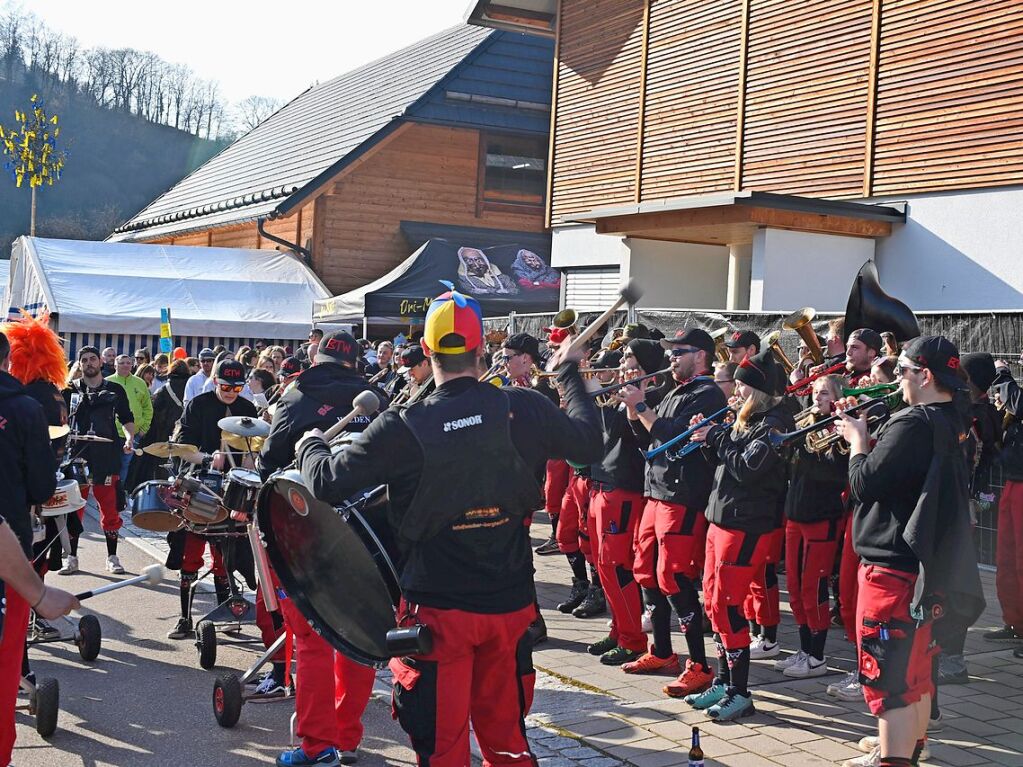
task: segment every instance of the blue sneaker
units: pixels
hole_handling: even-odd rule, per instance
[[[703,692],[688,695],[684,697],[684,701],[696,709],[708,709],[716,704],[726,697],[727,693],[727,685],[716,683]]]
[[[751,696],[747,696],[736,692],[725,696],[721,701],[707,709],[708,716],[717,721],[728,721],[753,715],[756,713]]]
[[[337,751],[332,747],[327,749],[315,756],[308,756],[300,746],[292,751],[284,751],[276,760],[277,767],[341,767]]]

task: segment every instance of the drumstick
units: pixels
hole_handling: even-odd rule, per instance
[[[642,296],[642,291],[632,278],[620,289],[618,301],[589,325],[577,336],[571,342],[568,353],[572,353],[582,348],[614,314],[624,304],[635,304]]]
[[[380,400],[372,391],[366,390],[357,395],[353,401],[353,410],[324,433],[323,437],[325,441],[329,441],[342,432],[349,423],[357,417],[361,415],[368,415],[376,412],[380,406]]]
[[[80,601],[90,598],[94,596],[132,585],[140,584],[144,582],[150,585],[155,585],[161,582],[164,578],[164,569],[159,563],[144,567],[140,575],[121,581],[76,594],[75,597]]]

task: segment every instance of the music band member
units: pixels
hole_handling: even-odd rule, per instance
[[[775,531],[779,526],[778,512],[782,508],[786,482],[783,456],[773,449],[768,438],[772,430],[784,433],[794,429],[792,418],[781,397],[775,395],[778,376],[773,353],[768,350],[742,362],[736,372],[736,396],[743,402],[732,427],[716,424],[697,431],[691,439],[705,442],[705,448],[719,460],[706,513],[709,523],[703,581],[705,603],[714,629],[719,668],[711,686],[702,693],[689,695],[684,699],[697,709],[706,709],[710,717],[722,721],[750,715],[755,711],[748,685],[750,661],[750,630],[743,613],[743,603],[758,572],[767,562]]]
[[[846,343],[846,359],[847,363],[849,386],[855,388],[870,385],[871,364],[880,356],[880,351],[883,347],[883,342],[879,333],[869,328],[862,328],[852,331]]]
[[[233,464],[227,459],[230,452],[234,462],[241,466],[243,456],[239,451],[222,451],[222,431],[218,424],[222,418],[230,416],[257,417],[256,407],[240,395],[245,383],[245,373],[243,364],[226,358],[220,362],[212,373],[215,388],[187,400],[178,425],[176,442],[198,446],[198,452],[186,458],[192,464],[201,464],[207,456],[212,456],[212,468],[216,471],[225,471]],[[171,639],[184,639],[193,636],[194,631],[190,613],[192,588],[203,565],[203,557],[207,543],[206,538],[188,530],[180,530],[167,534],[170,549],[166,562],[168,569],[180,570],[179,592],[181,613],[177,624],[166,636]],[[229,597],[229,575],[221,547],[211,542],[214,584],[217,602],[222,605]],[[248,572],[249,581],[255,580]]]
[[[50,446],[46,421],[42,407],[25,393],[22,384],[8,372],[10,347],[6,336],[0,332],[0,476],[0,626],[0,764],[10,764],[16,734],[15,711],[29,612],[34,609],[40,617],[51,619],[64,615],[79,606],[74,595],[44,585],[33,569],[30,560],[32,548],[31,505],[43,503],[52,496],[56,487],[57,463]]]
[[[280,607],[295,636],[297,667],[295,691],[296,713],[295,733],[302,741],[297,749],[284,752],[276,760],[281,767],[311,764],[354,763],[363,733],[361,718],[372,692],[375,671],[340,654],[312,628],[291,599],[278,588]],[[311,367],[302,373],[280,400],[274,414],[270,433],[263,444],[259,458],[259,470],[263,480],[294,461],[296,443],[311,428],[327,429],[352,410],[354,398],[361,392],[372,388],[358,371],[356,362],[360,352],[357,340],[345,331],[333,331],[321,339]],[[282,654],[273,664],[274,681],[265,684],[282,686],[285,678],[284,658]],[[370,424],[370,416],[359,415],[349,424],[348,431],[361,432]],[[274,634],[264,635],[264,643],[273,642]],[[256,606],[263,601],[260,590]]]
[[[396,395],[391,404],[410,404],[428,396],[435,389],[430,362],[419,346],[412,346],[403,350],[400,355],[401,367],[398,372],[399,376],[407,376],[407,383]]]
[[[117,494],[122,455],[133,450],[135,426],[127,395],[123,387],[103,377],[99,352],[96,347],[84,346],[79,350],[78,358],[82,371],[82,379],[71,383],[65,393],[65,400],[68,404],[73,431],[83,434],[92,433],[110,441],[77,443],[72,449],[76,457],[84,457],[89,470],[89,485],[82,490],[82,499],[87,501],[90,488],[99,508],[107,549],[106,570],[114,574],[123,574],[124,570],[117,556],[118,532],[123,523],[118,509]],[[71,556],[77,557],[78,535],[71,534]],[[124,440],[118,438],[117,425],[119,421],[125,434]]]
[[[714,382],[724,394],[726,401],[733,396],[735,388],[735,380],[734,375],[737,368],[737,363],[716,361],[713,365],[713,372]]]
[[[498,388],[477,380],[483,347],[482,313],[477,301],[453,291],[433,300],[427,313],[422,347],[431,360],[437,390],[428,398],[406,409],[384,411],[346,451],[334,456],[316,431],[298,444],[298,464],[311,493],[327,502],[339,502],[362,488],[387,483],[390,500],[390,523],[401,553],[402,618],[426,625],[433,637],[432,652],[391,660],[396,718],[409,735],[421,766],[462,767],[469,762],[469,715],[486,764],[535,765],[522,721],[532,702],[533,673],[527,628],[536,616],[533,570],[527,522],[541,499],[536,477],[550,457],[590,464],[600,458],[600,436],[595,407],[577,371],[578,356],[564,348],[553,356],[567,400],[565,413],[539,394],[519,387]]]
[[[830,612],[828,582],[833,570],[843,530],[842,522],[845,509],[843,497],[848,471],[848,456],[837,442],[818,452],[811,450],[808,442],[793,451],[789,469],[790,483],[785,499],[785,538],[789,602],[799,633],[800,648],[796,653],[774,664],[774,668],[791,677],[799,679],[827,674],[827,663],[824,653],[831,617]],[[842,397],[844,380],[841,376],[831,375],[816,380],[813,385],[814,411],[800,427],[832,415],[833,405]]]
[[[730,361],[737,364],[741,363],[747,356],[752,357],[759,353],[762,342],[758,334],[752,331],[736,331],[731,336],[724,344],[728,351]]]
[[[838,430],[849,441],[849,482],[852,496],[860,502],[854,509],[853,542],[860,560],[857,620],[859,667],[864,697],[871,712],[878,717],[879,743],[876,755],[882,767],[916,764],[924,747],[933,686],[930,652],[933,619],[943,615],[972,624],[984,607],[974,548],[960,544],[970,538],[967,468],[962,446],[967,428],[952,395],[963,387],[958,349],[941,336],[923,336],[908,342],[899,359],[900,390],[908,406],[879,429],[875,446],[871,447],[865,413],[856,419],[843,414]]]
[[[640,385],[624,387],[612,403],[599,409],[604,445],[603,459],[591,467],[592,496],[589,504],[596,533],[597,569],[613,621],[608,637],[586,647],[589,654],[600,655],[600,663],[607,665],[622,665],[638,660],[647,649],[647,640],[642,627],[643,604],[640,589],[633,572],[636,558],[635,540],[643,509],[643,487],[644,463],[638,439],[631,426],[624,392],[630,392],[632,399],[652,408],[660,399],[660,392],[654,387],[648,392],[645,380]],[[664,350],[658,342],[647,339],[634,339],[622,350],[622,378],[626,380],[658,371],[664,367]]]
[[[652,610],[653,645],[649,653],[637,661],[633,671],[639,673],[670,671],[678,677],[662,689],[672,698],[700,692],[709,687],[713,677],[708,667],[702,631],[702,610],[695,584],[703,567],[707,525],[705,514],[713,477],[713,466],[698,450],[678,460],[668,460],[666,452],[651,459],[645,469],[644,506],[636,555],[636,576],[643,590],[644,601]],[[726,406],[726,396],[710,375],[716,346],[711,336],[703,329],[691,328],[659,343],[669,351],[674,386],[653,410],[645,406],[631,386],[624,394],[632,425],[643,442],[653,449],[688,429],[695,415],[716,413]],[[689,656],[682,670],[671,647],[670,624],[673,609],[686,642]]]

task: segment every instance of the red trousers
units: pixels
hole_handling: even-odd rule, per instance
[[[808,626],[813,633],[825,630],[830,626],[830,603],[829,580],[833,570],[842,528],[841,519],[835,519],[806,523],[789,520],[785,529],[786,545],[787,581],[790,605],[796,624]]]
[[[204,553],[208,542],[207,539],[190,531],[185,531],[184,552],[182,557],[181,572],[197,573],[204,566]],[[220,547],[210,543],[213,573],[215,577],[223,577],[227,575]]]
[[[784,526],[763,535],[768,539],[766,559],[757,568],[744,604],[745,617],[763,626],[777,626],[780,622],[780,594],[776,566],[780,560],[785,538]]]
[[[703,569],[706,545],[707,521],[704,512],[681,505],[648,498],[645,503],[637,541],[635,565],[635,577],[641,587],[659,589],[665,596],[680,593],[679,577],[693,581]]]
[[[611,634],[621,646],[634,651],[646,651],[647,640],[641,626],[642,604],[639,586],[634,579],[635,539],[644,503],[641,493],[617,489],[612,490],[598,489],[594,492],[591,502],[597,536],[597,567],[604,593],[612,615],[613,624]]]
[[[375,669],[357,663],[335,651],[331,645],[314,631],[291,600],[285,598],[280,600],[282,612],[295,635],[297,668],[296,677],[296,734],[300,737],[303,750],[310,755],[315,755],[332,746],[345,751],[356,750],[364,733],[361,718],[371,696],[375,675]]]
[[[1004,623],[1015,628],[1019,632],[1023,632],[1023,482],[1006,481],[999,502],[996,554],[996,586],[998,599],[1002,610]]]
[[[847,514],[844,520],[843,541],[839,573],[840,614],[842,619],[846,637],[849,641],[855,643],[858,636],[856,617],[858,594],[858,571],[860,560],[854,549],[852,539],[852,516]]]
[[[587,561],[592,562],[590,504],[590,480],[585,476],[572,475],[564,499],[560,514],[556,533],[559,549],[562,553],[570,554],[580,550]]]
[[[101,517],[101,527],[104,532],[118,530],[124,525],[117,506],[117,488],[119,479],[118,475],[113,475],[106,478],[104,482],[98,484],[80,485],[83,501],[88,501],[90,488],[99,508]]]
[[[532,702],[535,675],[532,665],[532,647],[525,631],[537,615],[534,605],[503,614],[481,614],[452,609],[419,607],[417,619],[431,630],[434,650],[428,655],[392,659],[389,665],[394,675],[393,714],[410,738],[419,765],[433,767],[464,767],[470,764],[469,726],[470,720],[483,756],[483,765],[536,765],[526,740],[524,719]]]
[[[767,561],[772,541],[772,533],[758,535],[724,528],[710,523],[708,531],[703,583],[705,605],[715,632],[719,634],[725,648],[733,650],[747,648],[750,643],[749,627],[743,611],[743,604],[750,591],[750,587],[756,574]]]
[[[9,585],[3,590],[6,601],[6,610],[0,635],[0,764],[5,765],[10,764],[16,736],[15,713],[29,613],[29,604],[16,592]]]
[[[565,495],[568,488],[572,473],[568,464],[563,460],[548,460],[546,466],[546,476],[544,489],[545,503],[545,510],[553,521],[560,513]]]

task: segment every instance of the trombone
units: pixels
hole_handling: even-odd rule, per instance
[[[782,348],[780,344],[781,330],[775,330],[768,335],[764,340],[764,344],[770,348],[777,362],[783,367],[786,376],[790,375],[795,367]]]
[[[504,366],[504,361],[497,361],[484,374],[479,377],[478,382],[488,382],[498,387],[506,386],[509,382],[507,376],[499,373]]]
[[[825,376],[835,374],[845,370],[847,364],[844,359],[831,366],[815,373],[787,386],[785,390],[786,395],[794,394],[797,396],[803,396],[809,393],[810,386],[817,380]]]
[[[637,384],[645,380],[651,379],[657,376],[661,376],[670,375],[672,371],[671,366],[662,370],[618,382],[593,391],[588,392],[591,396],[598,397],[614,392],[623,387]]]

